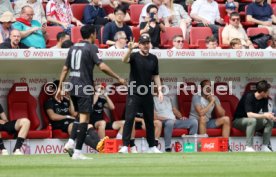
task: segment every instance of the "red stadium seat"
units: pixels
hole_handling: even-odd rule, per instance
[[[139,42],[140,32],[140,28],[138,27],[134,27],[134,26],[131,28],[134,40],[134,42]]]
[[[248,37],[257,35],[261,33],[265,34],[269,34],[269,33],[268,29],[263,27],[264,28],[260,27],[255,27],[255,28],[250,27],[247,29],[247,33]],[[258,45],[254,44],[254,47],[257,48],[258,48]]]
[[[35,98],[30,94],[28,85],[25,83],[15,83],[10,90],[7,97],[9,119],[12,120],[16,120],[20,118],[24,118],[24,117],[29,119],[31,123],[29,132],[27,136],[27,138],[34,139],[52,138],[51,130],[49,126],[43,129],[39,130],[37,130],[41,123],[40,124],[39,118],[36,112],[37,104],[37,102]]]
[[[248,28],[247,31],[247,35],[249,36],[253,36],[261,33],[268,34],[269,34],[269,32],[267,28],[261,27],[258,27],[254,28]]]
[[[76,43],[82,40],[83,40],[82,35],[81,37],[80,28],[82,28],[78,26],[74,26],[73,28],[72,26],[71,33],[71,41],[74,43]]]
[[[231,93],[230,90],[228,83],[224,82],[218,82],[214,84],[215,94],[217,96],[221,103],[221,104],[225,111],[225,115],[229,117],[230,119],[231,125],[233,120],[237,105],[238,105],[239,101],[239,100],[236,96],[232,95],[232,91]],[[222,131],[220,130],[222,129],[207,129],[207,134],[210,136],[221,136]],[[241,131],[232,127],[231,130],[231,135],[234,136],[244,136],[244,133]],[[217,114],[216,112],[214,113],[217,118]]]
[[[85,6],[89,4],[71,4],[71,6],[72,12],[74,17],[79,20],[82,21],[83,16],[84,12]]]
[[[203,46],[202,46],[205,42],[206,37],[211,36],[213,35],[211,29],[208,27],[192,27],[190,33],[190,48],[203,48]]]
[[[183,35],[181,28],[177,27],[166,27],[166,31],[165,32],[161,32],[160,35],[160,39],[161,39],[160,43],[160,47],[163,48],[172,48],[173,46],[172,41],[174,36],[177,35]]]
[[[251,83],[247,83],[247,85],[245,87],[244,93],[249,92],[257,91],[256,90],[256,82],[249,82]]]
[[[48,49],[49,48],[50,48],[56,45],[57,41],[57,35],[58,33],[63,31],[62,27],[58,26],[47,26],[46,28],[47,38],[48,36],[46,45]]]
[[[133,4],[129,6],[130,14],[130,24],[134,26],[137,26],[139,23],[139,18],[141,13],[144,6],[144,4]]]
[[[13,134],[9,134],[9,133],[5,131],[1,131],[0,134],[1,132],[2,139],[13,139],[14,137],[14,135]]]
[[[180,89],[178,95],[177,94],[178,100],[178,104],[179,110],[184,117],[189,117],[191,107],[191,103],[193,95],[197,93],[197,87],[195,83],[191,82],[186,82],[188,83],[183,83],[186,85],[180,85]]]
[[[103,4],[102,6],[106,14],[106,15],[110,14],[114,12],[114,8],[113,8],[108,4]]]
[[[49,118],[47,114],[45,109],[44,108],[45,103],[51,96],[46,93],[44,89],[44,87],[45,85],[42,86],[38,99],[39,101],[40,112],[41,114],[44,127],[47,126],[49,126],[50,122],[49,124]],[[52,130],[52,137],[54,138],[65,139],[69,138],[69,134],[67,133],[65,133],[61,130]]]

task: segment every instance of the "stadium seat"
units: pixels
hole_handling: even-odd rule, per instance
[[[189,117],[189,115],[191,107],[191,103],[193,95],[194,94],[196,94],[198,90],[196,84],[192,82],[188,82],[184,84],[186,85],[180,85],[180,89],[178,95],[177,94],[178,104],[179,110],[184,117]]]
[[[204,48],[203,44],[205,44],[205,41],[206,37],[211,36],[212,36],[212,32],[210,28],[208,27],[192,27],[190,33],[190,45],[189,47],[194,49],[199,48]]]
[[[134,40],[134,42],[139,42],[140,32],[140,28],[138,27],[133,27],[135,26],[131,27],[132,32]]]
[[[139,23],[139,18],[142,10],[144,6],[144,4],[132,4],[129,6],[130,14],[130,25],[135,26],[137,26]]]
[[[244,93],[249,92],[257,91],[256,90],[256,82],[250,82],[246,84],[245,88]]]
[[[46,93],[44,88],[45,86],[44,84],[41,88],[41,90],[38,98],[39,102],[40,111],[43,123],[43,126],[46,127],[50,125],[49,118],[47,114],[45,108],[44,110],[44,106],[46,102],[51,96]],[[61,130],[52,130],[52,137],[54,138],[65,139],[69,138],[69,134],[67,133],[65,133]]]
[[[82,21],[83,16],[85,7],[87,4],[71,4],[71,6],[72,12],[74,17],[79,20]]]
[[[80,28],[82,27],[76,26],[72,28],[71,31],[71,41],[74,43],[76,43],[82,40],[83,40],[80,33]]]
[[[9,133],[5,131],[1,131],[2,140],[3,139],[13,139],[15,136],[13,134],[9,134]]]
[[[234,96],[230,90],[228,83],[224,82],[216,82],[214,85],[214,92],[216,96],[217,96],[221,103],[221,105],[224,109],[225,111],[225,115],[229,117],[230,118],[231,126],[231,135],[234,136],[244,136],[245,134],[237,129],[232,127],[232,123],[236,109],[237,106],[239,102],[239,99],[235,96]],[[221,128],[217,129],[207,129],[207,134],[210,136],[221,136]],[[217,118],[218,117],[216,112],[214,112],[214,114]]]
[[[267,28],[263,27],[249,27],[247,30],[247,34],[249,38],[252,36],[254,36],[262,33],[265,34],[269,34],[269,32]],[[256,48],[260,47],[258,45],[254,44],[254,47]]]
[[[177,27],[166,27],[166,28],[165,32],[161,32],[160,35],[160,46],[161,48],[165,48],[168,49],[173,47],[172,41],[174,36],[177,35],[183,35],[181,28]]]
[[[257,27],[253,28],[251,27],[247,29],[247,35],[249,36],[253,36],[261,33],[268,34],[269,34],[269,32],[267,28],[261,27]]]
[[[58,33],[63,31],[62,27],[58,26],[47,26],[46,28],[47,38],[48,36],[46,46],[48,48],[50,48],[56,45],[57,41],[57,35]]]
[[[37,102],[35,98],[30,94],[28,85],[25,83],[14,83],[14,84],[10,90],[7,97],[8,113],[10,121],[11,120],[16,120],[20,118],[24,118],[24,117],[29,119],[31,123],[29,132],[27,136],[27,138],[34,139],[38,139],[51,138],[52,136],[50,125],[45,128],[40,130],[37,130],[41,124],[39,120],[39,118],[36,111],[37,107]]]
[[[102,6],[106,14],[106,15],[110,14],[114,12],[114,8],[113,8],[108,4],[103,4]]]
[[[222,27],[220,27],[219,30],[219,40],[218,38],[219,42],[219,46],[223,49],[227,49],[231,46],[227,45],[224,45],[222,41],[222,32],[224,28]]]

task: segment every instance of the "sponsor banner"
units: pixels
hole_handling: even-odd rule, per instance
[[[154,54],[160,59],[221,59],[225,60],[230,59],[228,60],[237,59],[274,59],[276,56],[276,51],[272,50],[230,50],[232,49],[224,50],[193,50],[189,49],[177,50],[169,50],[171,49],[166,50],[154,49],[150,52]],[[52,50],[46,49],[24,49],[8,50],[0,49],[0,59],[42,59],[40,60],[49,59],[65,59],[67,56],[68,49],[50,49]],[[98,54],[99,58],[106,59],[121,59],[128,50],[118,50],[100,49]]]
[[[43,140],[35,139],[29,139],[24,142],[24,143],[21,149],[25,154],[61,154],[65,153],[64,148],[64,146],[67,141],[66,139],[41,139]],[[230,137],[229,140],[229,145],[233,152],[243,151],[245,149],[246,141],[245,137]],[[177,138],[172,138],[171,147],[173,152],[183,152],[184,147],[183,146],[183,139],[179,137]],[[148,146],[147,142],[145,138],[136,138],[135,142],[138,152],[145,152],[148,150]],[[253,146],[253,147],[256,151],[260,151],[261,150],[262,142],[262,137],[254,137]],[[16,140],[4,140],[5,147],[6,147],[9,152],[12,152],[16,142]],[[84,145],[82,151],[84,153],[98,153],[93,149],[86,145]],[[164,139],[160,137],[159,142],[158,149],[165,151],[165,148]],[[275,151],[276,147],[276,137],[272,137],[271,140],[272,147]],[[211,143],[209,146],[213,146]]]

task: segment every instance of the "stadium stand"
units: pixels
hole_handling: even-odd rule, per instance
[[[48,36],[46,43],[46,47],[49,48],[50,48],[56,45],[57,41],[57,35],[58,33],[63,31],[62,27],[58,26],[47,26],[46,29],[46,33],[48,34],[47,38]]]
[[[165,32],[161,32],[160,35],[160,48],[164,48],[168,49],[173,47],[172,41],[174,36],[177,35],[181,35],[183,34],[181,28],[179,27],[166,27],[166,28]],[[187,44],[187,40],[186,43],[186,45],[184,45],[184,48],[188,48]]]
[[[133,4],[132,6],[131,4],[129,8],[130,12],[130,25],[137,26],[139,23],[139,19],[142,9],[144,6],[144,4]]]
[[[205,41],[206,37],[211,36],[212,36],[212,32],[210,28],[208,27],[192,27],[190,33],[190,43],[189,47],[192,48],[196,49],[200,48],[198,49],[206,48],[205,45]]]

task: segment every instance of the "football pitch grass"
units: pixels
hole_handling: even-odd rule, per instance
[[[0,156],[0,177],[78,177],[109,177],[113,176],[120,177],[164,177],[229,177],[276,177],[276,153],[165,153],[161,154],[89,154],[88,156],[94,159],[82,161],[78,160],[71,160],[66,154],[58,155],[44,155],[10,156]]]

